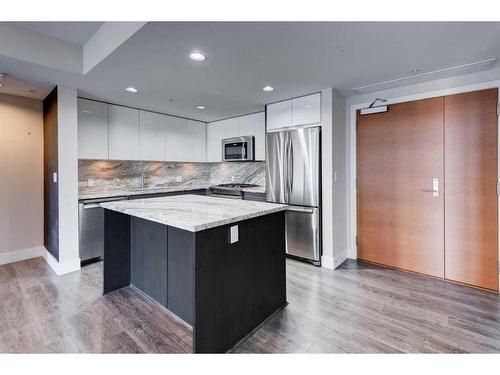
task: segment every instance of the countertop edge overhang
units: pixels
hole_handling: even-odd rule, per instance
[[[192,232],[196,232],[234,223],[253,218],[287,210],[288,205],[262,202],[228,199],[186,194],[186,195],[142,199],[130,201],[124,201],[101,203],[101,207],[110,210],[132,216],[170,226]]]

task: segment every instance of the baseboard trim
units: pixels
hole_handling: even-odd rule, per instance
[[[321,263],[322,267],[333,270],[339,267],[348,257],[348,248],[340,253],[332,257],[333,256],[329,256],[323,255],[321,258]]]
[[[324,255],[322,256],[321,257],[321,265],[323,268],[332,269],[332,271],[335,267],[334,266],[334,259],[332,256],[328,256]]]
[[[348,256],[348,251],[346,248],[345,250],[338,254],[334,257],[334,267],[335,269],[339,267],[343,262],[347,260]]]
[[[44,249],[43,256],[45,260],[52,269],[57,275],[61,275],[80,270],[81,266],[79,258],[74,259],[69,261],[61,262],[57,261],[48,251]]]
[[[43,256],[45,249],[43,246],[38,246],[40,247],[27,248],[4,253],[0,253],[0,265],[12,263],[29,259]]]

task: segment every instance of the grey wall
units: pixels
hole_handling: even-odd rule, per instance
[[[43,102],[43,123],[44,145],[44,247],[53,255],[55,259],[59,260],[59,228],[58,209],[59,205],[58,198],[58,184],[53,182],[53,173],[58,173],[58,127],[57,94],[57,86],[47,97]]]
[[[177,187],[181,189],[191,189],[206,188],[211,185],[228,182],[251,183],[264,186],[264,162],[200,163],[166,162],[87,160],[79,160],[78,167],[79,193],[84,194],[114,191],[136,190],[141,188],[141,174],[144,174],[144,188],[153,188],[157,189]],[[89,179],[93,179],[93,186],[89,186]]]

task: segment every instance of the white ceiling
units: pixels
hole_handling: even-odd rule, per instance
[[[285,22],[258,22],[248,23],[224,22],[150,22],[134,34],[85,76],[26,63],[0,55],[0,68],[13,75],[49,88],[56,84],[64,84],[77,87],[81,95],[116,103],[209,121],[262,110],[267,103],[313,92],[328,87],[336,88],[345,96],[354,95],[352,88],[408,76],[414,68],[423,73],[500,56],[500,23],[461,23],[439,22],[430,23],[348,22],[291,23]],[[208,58],[202,64],[191,61],[188,57],[191,50],[201,50]],[[137,94],[126,93],[123,89],[131,84],[141,91]],[[262,92],[261,88],[269,83],[276,89],[271,93]],[[205,105],[207,110],[197,110],[196,105]]]
[[[83,45],[95,34],[98,29],[102,26],[103,22],[11,22],[13,24],[24,27],[33,31],[45,34],[64,41],[79,45]]]

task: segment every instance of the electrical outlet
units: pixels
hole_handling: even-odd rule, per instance
[[[179,183],[182,182],[182,177],[181,176],[177,176],[175,179],[175,181]]]
[[[94,185],[94,180],[93,178],[89,178],[87,181],[88,188],[89,187],[95,186]]]
[[[231,177],[231,182],[234,182],[235,181],[235,177],[233,174]]]
[[[238,242],[239,240],[238,225],[236,225],[230,227],[230,243],[232,244]]]
[[[58,178],[57,173],[58,172],[53,172],[53,182],[56,183],[57,183]]]

